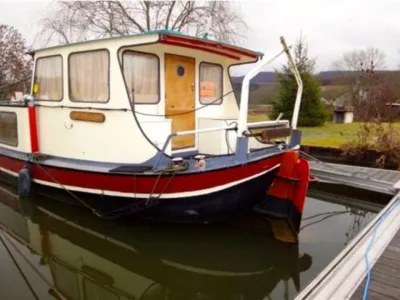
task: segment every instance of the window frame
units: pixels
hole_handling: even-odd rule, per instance
[[[156,105],[160,103],[161,99],[161,77],[160,62],[160,58],[157,54],[140,51],[133,50],[129,49],[126,49],[122,51],[121,59],[122,63],[122,74],[124,82],[126,87],[128,99],[133,105]],[[130,52],[136,54],[141,54],[156,57],[157,61],[157,65],[158,75],[157,80],[158,78],[158,98],[157,102],[151,103],[150,103],[131,101],[131,98],[129,94],[130,92],[128,89],[128,85],[125,78],[124,73],[124,55],[126,52]]]
[[[100,48],[98,49],[88,50],[82,51],[78,51],[72,52],[68,54],[68,95],[69,101],[77,103],[88,103],[105,104],[109,102],[110,100],[111,88],[111,84],[110,80],[111,80],[110,72],[111,58],[109,49],[105,48]],[[108,84],[108,96],[107,101],[93,101],[73,100],[71,98],[71,89],[70,66],[71,68],[70,61],[71,55],[92,52],[98,52],[100,51],[106,51],[108,55]]]
[[[7,114],[15,115],[17,131],[16,143],[12,144],[8,143],[5,143],[0,140],[0,145],[2,145],[14,147],[18,147],[19,143],[18,126],[18,116],[16,112],[10,111],[0,111],[0,114],[4,113]]]
[[[224,101],[224,68],[222,64],[209,62],[207,61],[201,61],[199,65],[198,82],[198,95],[199,103],[203,105],[222,105]],[[207,103],[203,103],[201,99],[201,85],[200,87],[201,81],[201,68],[203,64],[206,64],[220,67],[221,69],[221,90],[220,103],[211,103],[213,104]]]
[[[64,100],[64,65],[63,56],[60,54],[56,54],[54,55],[44,56],[38,57],[35,61],[34,77],[33,78],[31,90],[31,94],[33,95],[33,89],[35,84],[35,80],[37,71],[37,62],[41,59],[56,57],[61,57],[61,83],[62,81],[61,88],[61,99],[59,100],[49,100],[39,99],[35,98],[35,101],[57,102],[60,102]]]

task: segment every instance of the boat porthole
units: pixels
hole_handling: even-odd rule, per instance
[[[184,76],[185,72],[185,71],[184,67],[180,65],[180,66],[177,67],[177,75],[180,77]]]

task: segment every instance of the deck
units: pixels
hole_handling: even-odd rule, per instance
[[[368,290],[368,299],[400,299],[400,230],[397,233],[373,267],[371,274],[370,283]],[[366,280],[365,278],[350,299],[362,299]]]

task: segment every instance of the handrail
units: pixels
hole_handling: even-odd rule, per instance
[[[184,131],[173,133],[170,135],[176,136],[180,136],[192,134],[196,133],[200,133],[216,131],[222,130],[235,129],[236,129],[236,124],[231,124],[231,125],[220,127],[214,127],[202,129],[198,129],[194,130]]]
[[[160,163],[163,154],[164,154],[167,147],[171,139],[176,136],[180,136],[192,134],[197,133],[202,133],[215,131],[224,130],[233,130],[237,128],[236,124],[231,124],[231,125],[220,127],[213,127],[209,128],[192,130],[186,131],[177,132],[169,134],[161,150],[160,152],[159,150],[157,161],[153,168],[153,169],[157,169]]]
[[[275,121],[277,120],[273,120],[269,121],[265,121],[255,122],[251,122],[246,124],[248,128],[258,127],[263,126],[267,127],[272,126],[281,125],[285,125],[289,124],[289,121],[287,120],[281,120]]]

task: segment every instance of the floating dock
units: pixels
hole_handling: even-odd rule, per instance
[[[318,178],[319,181],[349,186],[357,188],[381,193],[389,195],[394,195],[400,186],[395,186],[400,180],[400,172],[398,171],[364,167],[327,163],[316,160],[310,160],[311,175]]]
[[[395,195],[392,199],[367,227],[365,227],[337,257],[297,296],[294,300],[320,299],[400,299],[400,175],[400,171],[394,171],[361,167],[347,166],[314,161],[310,163],[312,175],[323,181],[350,186],[371,191]]]

